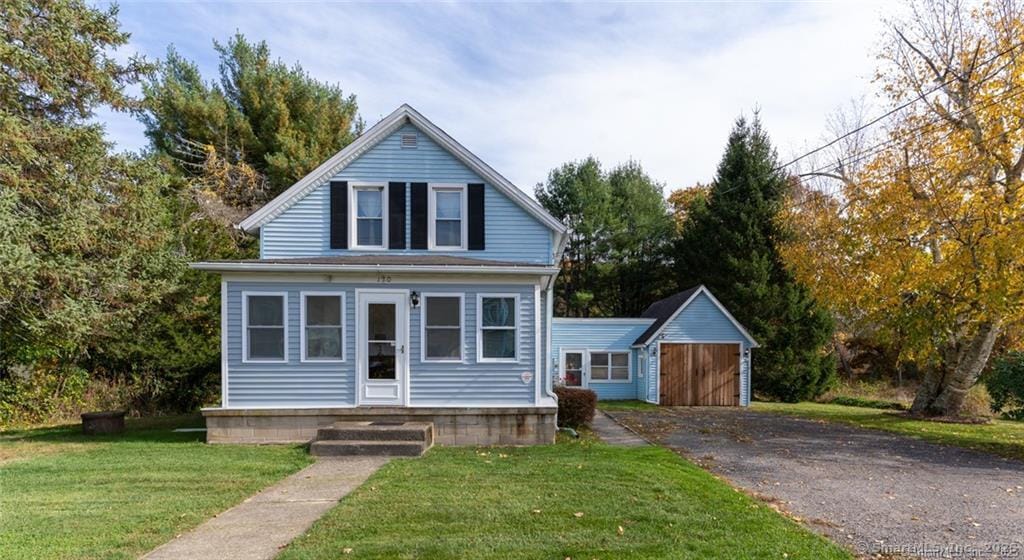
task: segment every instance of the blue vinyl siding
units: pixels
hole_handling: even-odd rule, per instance
[[[406,124],[352,162],[335,176],[334,180],[386,182],[484,183],[480,178],[456,158],[410,124]],[[547,264],[553,264],[552,231],[490,184],[485,184],[485,250],[451,252],[419,250],[390,250],[386,252],[402,254],[453,254],[475,258]],[[261,258],[281,258],[353,254],[347,250],[331,249],[329,243],[329,184],[324,183],[260,229]],[[400,134],[418,132],[418,147],[414,149],[401,149]],[[411,212],[406,212],[406,248],[411,234]],[[407,188],[407,210],[411,207]]]
[[[561,361],[562,351],[567,349],[574,350],[616,352],[629,352],[632,372],[631,382],[600,382],[586,383],[587,387],[595,391],[601,400],[627,400],[643,398],[644,377],[645,373],[640,367],[637,350],[630,348],[635,339],[651,325],[652,319],[631,319],[627,322],[560,318],[556,318],[552,325],[552,356],[553,374],[556,378],[561,376]]]
[[[256,407],[322,407],[354,405],[356,388],[356,289],[383,288],[380,284],[369,283],[229,281],[227,313],[228,361],[228,406],[233,408]],[[409,310],[409,358],[410,406],[532,405],[535,400],[535,370],[537,353],[535,331],[535,286],[531,284],[489,284],[482,287],[469,284],[411,284],[393,283],[385,288],[416,290],[422,293],[464,293],[463,339],[464,359],[462,364],[421,362],[420,320],[423,307]],[[242,363],[242,291],[271,292],[287,292],[287,322],[288,363]],[[342,363],[303,363],[300,359],[300,294],[304,291],[345,292],[345,333],[346,361]],[[476,363],[476,309],[478,293],[518,293],[520,298],[519,319],[519,363]],[[527,370],[533,375],[529,383],[524,383],[521,374]]]
[[[750,392],[750,362],[746,352],[751,346],[744,336],[704,293],[700,294],[670,322],[666,324],[660,336],[647,347],[651,385],[648,389],[648,400],[656,401],[658,397],[659,361],[657,354],[657,342],[699,343],[704,342],[733,342],[742,344],[740,367],[740,396],[741,405],[745,406],[749,404]]]

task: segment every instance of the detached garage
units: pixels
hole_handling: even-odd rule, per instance
[[[702,285],[653,303],[639,318],[623,319],[555,318],[552,324],[552,355],[558,378],[563,385],[592,388],[601,400],[636,399],[668,406],[747,406],[750,400],[750,350],[758,344],[714,296]],[[617,373],[611,363],[629,364]]]

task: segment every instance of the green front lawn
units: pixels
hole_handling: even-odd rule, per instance
[[[476,558],[502,559],[570,558],[574,559],[739,558],[808,559],[851,558],[846,551],[794,523],[667,450],[658,447],[632,448],[611,447],[584,437],[581,441],[562,440],[557,445],[522,448],[434,448],[423,458],[390,462],[283,551],[280,560],[353,558],[422,559]]]
[[[41,559],[134,558],[165,542],[311,462],[302,448],[297,446],[263,446],[205,445],[203,433],[172,433],[174,427],[203,425],[197,416],[130,421],[127,432],[118,436],[85,437],[77,426],[0,433],[0,557]]]
[[[752,408],[757,411],[785,414],[813,419],[845,423],[865,428],[884,430],[914,437],[936,443],[958,446],[992,453],[1006,457],[1024,460],[1024,422],[1000,420],[994,420],[987,424],[959,424],[910,419],[886,410],[817,403],[759,403],[753,403]]]
[[[657,410],[659,406],[648,402],[636,400],[613,400],[611,401],[598,401],[598,408],[607,411],[640,411]]]

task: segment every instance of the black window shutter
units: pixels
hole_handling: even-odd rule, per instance
[[[406,245],[406,229],[405,225],[406,209],[406,184],[399,182],[389,182],[388,187],[389,240],[388,245],[390,249],[405,249]]]
[[[485,219],[484,184],[477,183],[468,185],[467,199],[468,207],[468,250],[485,250]]]
[[[428,191],[426,183],[411,183],[411,226],[410,249],[428,249]]]
[[[330,249],[348,249],[348,218],[347,214],[348,198],[348,186],[346,181],[332,181],[330,184]]]

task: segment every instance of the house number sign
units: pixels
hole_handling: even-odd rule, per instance
[[[391,283],[392,279],[391,275],[378,274],[377,279],[378,283]]]

